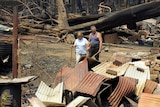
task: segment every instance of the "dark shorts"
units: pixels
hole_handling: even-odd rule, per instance
[[[90,47],[89,52],[89,57],[92,57],[94,54],[97,61],[98,59],[99,61],[99,54],[95,55],[97,53],[99,49],[99,46],[95,47]]]

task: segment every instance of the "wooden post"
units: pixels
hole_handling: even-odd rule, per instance
[[[17,60],[17,56],[18,42],[17,40],[18,36],[18,8],[19,7],[15,6],[13,8],[13,36],[12,34],[13,39],[12,52],[12,70],[13,78],[17,78],[18,74],[17,70],[18,66]]]

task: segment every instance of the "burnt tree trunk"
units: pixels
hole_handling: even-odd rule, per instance
[[[66,11],[63,0],[57,0],[56,3],[57,3],[58,11],[58,28],[62,29],[69,26],[68,23],[67,19],[67,15]]]
[[[66,28],[67,29],[61,32],[63,33],[71,31],[83,29],[88,27],[92,25],[95,25],[96,26],[98,30],[108,30],[115,27],[125,24],[127,24],[139,21],[150,18],[156,17],[160,15],[160,11],[156,11],[159,10],[160,10],[160,1],[158,0],[158,1],[146,3],[131,7],[132,8],[122,9],[124,10],[114,12],[107,15],[101,18],[100,18],[97,20],[92,21],[85,23],[80,24]]]

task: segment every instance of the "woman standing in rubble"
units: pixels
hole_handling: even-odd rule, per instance
[[[71,46],[76,48],[76,65],[78,63],[81,57],[85,57],[87,53],[87,49],[88,41],[86,38],[84,38],[82,33],[80,32],[78,32],[77,35],[77,39],[75,41],[73,46]]]

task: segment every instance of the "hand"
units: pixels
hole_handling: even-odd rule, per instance
[[[91,48],[89,47],[85,48],[87,49],[87,51]]]
[[[99,48],[98,53],[101,53],[102,50],[100,49]]]

